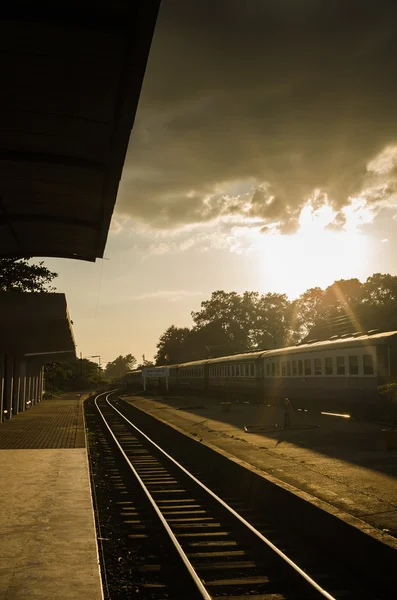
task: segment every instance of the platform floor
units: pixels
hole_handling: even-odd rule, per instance
[[[87,456],[85,447],[81,400],[77,395],[67,395],[58,400],[44,401],[0,426],[0,470],[1,474],[0,501],[3,517],[0,524],[0,600],[21,600],[28,597],[37,600],[102,600],[103,596],[98,564],[95,527],[91,499]]]
[[[315,502],[319,500],[345,514],[353,517],[385,533],[397,537],[397,451],[386,451],[381,425],[369,423],[359,423],[347,418],[292,412],[292,429],[282,432],[283,413],[275,409],[255,404],[232,404],[228,413],[220,403],[194,398],[165,397],[156,399],[133,396],[129,398],[132,404],[202,441],[245,462],[269,476],[304,493]],[[244,430],[244,426],[254,426],[249,433]]]

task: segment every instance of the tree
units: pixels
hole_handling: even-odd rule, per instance
[[[119,380],[132,370],[137,361],[136,361],[135,357],[128,353],[125,357],[121,355],[109,363],[108,362],[104,372],[105,379],[115,380]]]
[[[150,368],[155,366],[154,362],[145,359],[142,363],[136,364],[134,367],[134,369],[138,370],[142,370],[144,368]]]
[[[376,306],[384,305],[390,302],[397,302],[397,277],[389,274],[383,274],[377,273],[367,278],[367,279],[363,286],[363,302]]]
[[[172,325],[161,335],[157,344],[157,352],[155,358],[156,365],[176,364],[185,360],[185,344],[191,330],[187,327],[179,328]]]
[[[235,292],[227,293],[223,291],[215,291],[210,299],[201,303],[201,311],[191,313],[197,329],[211,326],[223,346],[223,352],[234,352],[239,351],[243,352],[258,347],[277,347],[282,346],[289,334],[289,322],[290,302],[285,294],[270,293],[260,296],[258,292],[247,291],[240,295]]]
[[[98,364],[87,359],[79,359],[81,360],[58,363],[49,363],[44,366],[45,388],[46,391],[52,393],[86,389],[92,387],[99,382]]]
[[[213,292],[210,299],[201,303],[201,310],[197,312],[192,312],[191,314],[197,330],[207,329],[207,334],[211,333],[211,340],[208,340],[210,345],[221,346],[225,349],[229,347],[231,352],[247,350],[249,346],[249,338],[250,320],[252,319],[253,305],[258,294],[255,292],[245,292],[242,297],[235,292],[226,292],[219,290]]]
[[[29,258],[16,259],[12,258],[2,258],[0,261],[0,291],[44,292],[53,292],[56,288],[49,287],[51,283],[58,275],[45,267],[43,261],[36,264],[29,263]]]
[[[328,310],[325,306],[324,299],[324,291],[319,287],[315,287],[309,289],[305,292],[296,300],[292,303],[291,314],[291,329],[295,335],[295,342],[307,336],[315,327],[324,326],[327,322],[328,314]]]
[[[260,297],[257,302],[255,328],[252,334],[252,340],[257,347],[262,348],[275,348],[282,347],[288,340],[290,336],[290,302],[285,294],[269,293]]]
[[[363,285],[356,277],[348,280],[339,280],[335,282],[324,291],[324,305],[329,307],[332,313],[341,312],[346,308],[344,307],[355,306],[361,302],[363,295]]]
[[[336,281],[325,290],[318,287],[310,288],[291,303],[285,294],[269,293],[261,296],[258,292],[247,291],[242,294],[220,290],[213,292],[208,300],[202,301],[200,311],[190,313],[194,323],[193,329],[171,326],[162,334],[157,345],[156,364],[179,363],[262,348],[269,349],[294,344],[306,338],[325,339],[333,335],[376,329],[387,330],[397,329],[397,276],[376,273],[363,284],[356,278]]]

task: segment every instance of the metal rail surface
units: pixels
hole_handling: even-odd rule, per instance
[[[200,596],[206,600],[212,600],[213,596],[209,592],[185,552],[160,508],[121,445],[98,404],[98,399],[106,395],[105,399],[108,406],[144,439],[157,452],[169,461],[182,473],[198,486],[220,506],[225,510],[245,528],[252,534],[269,550],[283,562],[288,569],[293,571],[296,576],[302,580],[302,584],[311,589],[315,598],[325,598],[329,600],[336,600],[334,596],[330,594],[264,535],[216,494],[152,440],[123,414],[110,402],[109,397],[116,391],[100,393],[95,399],[95,405],[106,427],[146,497],[154,510],[186,569]]]

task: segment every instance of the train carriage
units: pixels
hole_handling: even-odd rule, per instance
[[[357,415],[371,412],[370,408],[375,407],[379,402],[378,386],[388,381],[397,374],[392,360],[396,353],[397,332],[374,333],[368,332],[339,337],[335,336],[329,340],[315,340],[295,346],[266,352],[262,355],[263,365],[263,395],[271,401],[288,396],[295,406],[308,409],[334,412],[347,411]]]
[[[231,399],[235,398],[242,399],[258,399],[261,391],[261,377],[260,358],[264,351],[244,353],[212,359],[208,360],[208,391],[217,393],[223,397]]]
[[[195,361],[177,365],[178,368],[177,373],[177,386],[180,391],[205,391],[208,387],[208,359]]]

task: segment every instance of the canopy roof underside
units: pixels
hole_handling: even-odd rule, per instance
[[[0,106],[0,257],[40,256],[74,258],[92,261],[103,256],[130,134],[133,125],[160,0],[59,0],[52,2],[5,1],[0,10],[0,69],[1,73]]]

